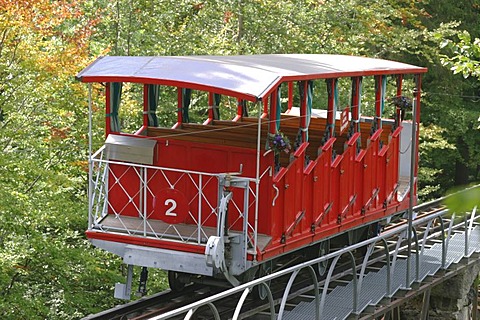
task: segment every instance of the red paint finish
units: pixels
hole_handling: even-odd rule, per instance
[[[164,188],[166,189],[161,189],[156,192],[153,198],[153,213],[149,217],[149,219],[156,219],[161,220],[169,224],[185,223],[187,219],[189,210],[188,203],[185,194],[177,189],[171,188]]]
[[[222,173],[237,173],[242,177],[251,179],[246,190],[236,185],[224,187],[234,194],[228,205],[228,229],[242,232],[244,225],[244,213],[248,211],[249,236],[254,225],[262,236],[269,236],[272,241],[257,249],[257,255],[248,254],[247,259],[261,261],[302,248],[323,239],[381,219],[407,208],[410,200],[407,195],[400,203],[396,195],[399,182],[400,140],[402,126],[389,133],[388,125],[381,129],[382,76],[397,75],[397,96],[402,94],[403,74],[414,73],[416,82],[415,100],[419,122],[421,75],[426,69],[382,60],[345,56],[315,55],[260,55],[256,56],[216,57],[107,57],[100,59],[79,74],[78,78],[85,82],[106,82],[106,114],[110,113],[110,82],[130,81],[144,84],[144,111],[148,110],[148,83],[177,87],[177,123],[169,136],[158,135],[138,138],[156,139],[157,143],[154,165],[143,168],[134,165],[110,164],[107,176],[108,214],[142,218],[144,209],[148,219],[162,225],[157,220],[189,230],[200,226],[212,231],[217,227],[218,206],[224,190],[219,190]],[[307,82],[320,79],[328,80],[327,126],[319,121],[312,126],[312,130],[326,130],[326,139],[316,153],[308,149],[321,143],[317,140],[306,141],[306,132],[302,130],[298,148],[287,157],[281,157],[282,166],[276,173],[274,152],[264,150],[266,134],[276,132],[276,112],[279,86],[283,82],[288,82],[288,111],[294,106],[294,81],[302,81],[303,98],[300,104],[298,127],[307,127]],[[204,134],[216,125],[213,116],[214,93],[237,98],[237,130],[243,122],[242,101],[258,102],[262,118],[270,121],[261,134],[260,151],[252,146],[254,130],[236,131],[219,131],[214,135]],[[91,230],[86,233],[88,238],[185,252],[204,253],[204,245],[159,239],[153,237]],[[209,106],[208,117],[203,128],[183,124],[182,103],[182,88],[205,91],[208,95]],[[370,137],[368,132],[360,132],[361,81],[363,76],[374,76],[376,81],[375,92],[376,130]],[[351,117],[353,131],[345,143],[347,130],[350,126],[347,110],[342,114],[343,123],[336,120],[335,91],[339,78],[352,77]],[[192,139],[175,137],[178,132],[192,135]],[[143,128],[148,131],[148,116],[144,113]],[[107,135],[111,129],[110,117],[106,118]],[[145,193],[140,191],[142,184],[147,186]],[[418,172],[418,154],[414,172]]]
[[[400,204],[395,198],[394,189],[398,181],[398,164],[399,142],[401,127],[390,134],[390,143],[380,147],[381,128],[369,140],[368,146],[357,154],[357,142],[361,133],[354,134],[346,144],[344,152],[333,159],[333,148],[336,138],[331,138],[320,149],[320,155],[305,166],[305,153],[309,143],[304,143],[296,150],[288,167],[283,167],[273,176],[265,175],[260,184],[258,226],[259,233],[271,236],[272,240],[256,259],[261,261],[282,253],[297,249],[310,243],[387,216],[406,207],[407,198]],[[172,224],[181,223],[196,224],[189,212],[198,212],[201,206],[202,225],[216,228],[216,216],[213,211],[218,202],[218,181],[216,177],[208,176],[188,175],[184,172],[164,171],[149,169],[147,173],[149,189],[155,191],[147,196],[147,207],[151,214],[150,219],[159,219]],[[156,166],[206,172],[234,172],[243,167],[242,176],[255,177],[256,150],[162,138],[158,138]],[[140,179],[137,172],[119,165],[112,165],[109,190],[111,205],[110,212],[134,217],[139,201],[139,195],[135,193]],[[163,248],[172,248],[169,241],[157,242],[151,239],[88,231],[87,236],[91,238]],[[236,207],[229,206],[229,225],[232,230],[242,230],[242,222],[238,211],[243,211],[245,202],[243,189],[232,188]],[[261,157],[261,173],[274,163],[273,151]],[[172,203],[165,203],[170,199],[176,199],[177,207],[172,212],[178,214],[173,217],[165,217],[166,212],[171,208]],[[192,248],[186,245],[174,246],[176,250],[192,252]],[[254,207],[255,199],[250,191],[248,201],[250,208]],[[249,209],[249,224],[255,225],[253,210]],[[198,198],[198,187],[202,188],[203,198]],[[251,189],[255,191],[255,184],[251,183]]]
[[[108,213],[113,214],[118,214],[128,216],[138,216],[138,209],[140,205],[140,194],[138,190],[138,186],[140,183],[139,172],[136,168],[115,164],[111,164],[109,168],[108,189],[108,198],[109,200]]]

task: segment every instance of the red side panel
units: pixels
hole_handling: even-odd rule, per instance
[[[148,219],[159,219],[168,223],[179,223],[196,224],[199,217],[203,226],[216,227],[217,223],[216,209],[219,202],[219,179],[214,175],[203,175],[199,172],[214,173],[212,174],[241,172],[241,177],[255,178],[257,155],[256,150],[252,149],[241,148],[158,138],[156,161],[153,165],[163,168],[174,168],[174,170],[149,168],[145,173],[134,167],[127,165],[111,165],[111,172],[109,176],[109,213],[116,213],[122,215],[139,217],[141,198],[146,199],[147,215]],[[235,230],[243,230],[243,213],[247,204],[250,225],[255,226],[255,183],[251,182],[247,193],[248,200],[245,199],[245,189],[230,187],[234,194],[233,199],[229,205],[229,226]],[[268,200],[271,188],[269,175],[265,175],[259,187],[262,197],[259,203],[259,209],[258,232],[269,235],[272,229],[271,204]],[[145,174],[148,182],[147,195],[140,195],[139,187]],[[260,172],[267,170],[269,161],[273,161],[273,155],[266,155],[260,168]],[[169,218],[167,211],[172,208],[171,200],[175,201],[175,219]],[[193,173],[188,173],[179,170],[187,170]]]
[[[268,173],[268,168],[274,163],[273,151],[261,156],[260,174],[264,173],[259,186],[258,198],[255,197],[256,186],[254,182],[250,183],[247,196],[242,188],[230,187],[234,194],[233,199],[229,204],[229,225],[232,230],[243,230],[243,212],[248,211],[250,228],[257,224],[259,233],[272,236],[272,240],[256,258],[260,261],[309,244],[312,240],[316,241],[381,218],[405,207],[405,200],[400,205],[395,198],[395,188],[398,181],[399,140],[401,127],[391,134],[389,141],[380,151],[380,129],[370,138],[367,147],[357,154],[357,143],[360,133],[356,133],[348,142],[343,153],[332,160],[334,137],[322,146],[318,158],[305,164],[305,150],[309,143],[304,143],[296,151],[288,167],[282,167],[272,178]],[[194,171],[190,173],[171,170],[147,169],[148,182],[147,207],[151,218],[165,220],[159,212],[167,210],[163,198],[180,197],[185,201],[183,220],[168,223],[179,223],[196,224],[199,211],[201,224],[205,226],[216,227],[217,222],[216,209],[219,199],[219,181],[216,176],[201,175],[197,172],[225,173],[242,171],[241,176],[255,178],[257,150],[158,138],[156,166]],[[112,165],[109,178],[111,207],[109,211],[127,215],[136,214],[140,196],[137,192],[141,174],[134,170]],[[255,221],[255,201],[258,201],[258,220]],[[131,243],[123,238],[117,241]],[[149,246],[160,245],[147,242]]]
[[[331,172],[330,168],[332,160],[333,145],[335,141],[335,138],[330,138],[322,148],[320,156],[317,159],[317,164],[314,170],[314,174],[316,181],[313,192],[315,201],[314,205],[315,211],[313,214],[314,218],[314,222],[316,226],[327,224],[335,222],[337,217],[333,214],[332,206],[333,206],[332,188],[330,184],[331,178]]]
[[[138,186],[140,185],[139,170],[135,168],[121,165],[112,164],[109,166],[108,183],[108,214],[117,214],[138,217],[140,201],[140,195]]]
[[[390,146],[385,144],[379,152],[377,163],[378,167],[377,168],[377,174],[379,193],[378,191],[377,204],[379,206],[386,205],[387,191],[386,189],[387,185],[387,178],[386,180],[387,175],[388,155]]]

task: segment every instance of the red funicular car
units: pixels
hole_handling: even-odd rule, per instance
[[[235,285],[271,271],[283,260],[283,265],[300,257],[313,258],[328,251],[331,239],[347,238],[351,242],[363,238],[367,228],[407,208],[410,200],[409,185],[416,191],[417,157],[415,147],[419,135],[412,123],[419,124],[421,76],[427,69],[397,62],[354,56],[307,54],[279,55],[154,57],[101,57],[77,75],[82,82],[103,84],[105,95],[106,143],[90,156],[89,226],[86,234],[93,244],[118,255],[130,266],[161,268],[169,271],[170,286],[180,290],[184,284],[196,280],[221,281]],[[143,123],[136,132],[121,132],[119,116],[124,83],[143,89]],[[159,127],[157,113],[170,105],[177,122],[167,127]],[[207,113],[201,122],[191,123],[191,106],[202,102]],[[115,296],[128,299],[130,285],[117,285]],[[175,103],[162,101],[166,89],[174,93]],[[226,119],[225,112],[233,104],[237,112]]]

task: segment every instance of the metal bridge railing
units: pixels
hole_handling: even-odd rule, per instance
[[[464,252],[460,252],[460,257],[469,257],[475,250],[480,251],[480,229],[474,229],[474,221],[477,220],[475,207],[471,214],[465,216],[465,222],[454,224],[455,216],[444,209],[430,215],[418,218],[412,222],[412,228],[410,232],[406,224],[387,231],[375,237],[312,260],[271,274],[182,307],[151,318],[155,320],[167,319],[184,315],[184,319],[190,319],[201,306],[209,306],[213,318],[220,319],[218,311],[214,303],[237,294],[241,295],[231,319],[238,319],[242,307],[247,297],[256,286],[263,286],[267,291],[271,319],[288,319],[289,311],[285,310],[293,283],[300,272],[307,271],[310,275],[314,289],[313,309],[308,313],[308,317],[314,319],[330,319],[325,315],[327,292],[337,263],[342,256],[346,255],[350,257],[351,269],[355,271],[350,288],[350,296],[342,296],[343,300],[348,300],[344,308],[348,308],[346,315],[358,315],[370,304],[375,304],[372,298],[362,294],[366,279],[365,273],[371,253],[379,242],[383,245],[384,258],[386,271],[384,281],[378,285],[384,286],[381,296],[389,299],[400,289],[409,290],[414,282],[421,282],[426,276],[423,269],[425,264],[435,265],[434,270],[446,269],[451,263],[458,262],[459,258],[449,254],[449,245],[454,237],[451,232],[456,229],[465,228]],[[268,284],[285,276],[289,277],[276,314],[274,300]],[[407,232],[413,233],[412,255],[408,254],[406,264],[413,266],[414,272],[410,275],[405,270],[405,261],[398,258],[398,253],[404,249]],[[319,287],[318,280],[313,267],[327,260],[331,262],[321,293]],[[357,267],[353,254],[355,250],[367,246],[367,252],[361,266]],[[433,237],[440,238],[438,252],[427,252],[427,240]],[[387,240],[397,238],[396,248],[391,252],[387,245]],[[419,240],[417,228],[422,227],[423,238]],[[471,242],[475,240],[478,247],[472,249]],[[440,231],[433,232],[435,226],[440,227]],[[450,219],[450,223],[446,225],[446,215]],[[418,206],[413,210],[417,211],[424,206]]]

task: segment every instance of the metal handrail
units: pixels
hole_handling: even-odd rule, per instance
[[[205,231],[203,222],[218,211],[218,203],[209,199],[204,189],[214,179],[221,181],[228,176],[234,177],[237,181],[241,180],[244,186],[245,193],[251,194],[253,198],[245,197],[244,201],[238,205],[234,203],[233,207],[237,209],[238,218],[243,220],[243,233],[252,235],[253,239],[245,238],[244,254],[246,258],[249,248],[246,242],[251,241],[253,248],[257,248],[257,226],[249,223],[249,209],[252,203],[258,203],[258,182],[256,178],[241,176],[237,173],[216,173],[188,170],[136,163],[129,163],[105,158],[105,144],[90,157],[89,222],[89,230],[95,229],[125,232],[130,235],[137,234],[147,237],[162,239],[170,238],[184,242],[194,242],[198,245],[202,244],[207,237],[208,232]],[[191,183],[198,203],[198,212],[190,212],[189,216],[194,220],[197,230],[194,234],[183,234],[173,225],[169,225],[168,232],[157,233],[152,226],[147,209],[147,200],[154,196],[149,184],[153,176],[160,175],[165,182],[172,186],[178,182],[169,178],[170,173],[181,174],[183,179]],[[124,193],[130,199],[129,206],[143,220],[142,228],[131,230],[122,218],[122,211],[126,207],[118,206],[114,210],[119,222],[118,228],[110,226],[103,226],[99,223],[105,217],[107,210],[113,209],[108,198],[111,186],[107,183],[110,178],[114,184],[118,184],[119,191]],[[120,166],[126,170],[131,170],[140,183],[139,188],[132,192],[125,188],[122,179],[123,172],[118,176],[110,169],[114,166]],[[259,175],[259,180],[265,179],[270,170],[266,170]],[[258,216],[256,212],[250,212],[250,215]],[[139,198],[138,203],[131,200]],[[255,256],[256,250],[250,252]],[[195,201],[193,195],[190,201]],[[257,205],[254,210],[258,210]],[[243,210],[239,209],[243,206]]]
[[[184,314],[205,304],[214,302],[225,298],[229,296],[243,292],[246,298],[248,294],[246,289],[259,285],[265,285],[271,281],[290,274],[290,279],[285,290],[285,294],[281,301],[284,306],[286,303],[288,294],[287,293],[290,289],[294,279],[302,269],[308,268],[309,269],[314,265],[332,259],[338,260],[340,256],[346,253],[351,255],[353,251],[364,246],[371,245],[381,241],[386,245],[386,240],[392,236],[400,234],[408,229],[408,225],[403,225],[396,228],[389,230],[378,236],[347,247],[321,257],[279,271],[240,285],[183,307],[165,313],[152,318],[154,320],[168,319],[171,317]],[[427,217],[422,217],[418,218],[412,222],[412,228],[427,223],[448,213],[448,209],[444,209]],[[358,294],[360,293],[359,287],[354,290],[352,313],[357,311]],[[387,277],[386,296],[392,295],[390,277]],[[418,261],[420,256],[420,252],[418,242],[418,237],[415,236],[416,240],[416,256]],[[418,276],[419,263],[415,265],[416,273],[415,281],[419,281]],[[277,315],[280,320],[284,312],[281,305],[278,315]],[[386,261],[390,261],[390,253],[386,249]],[[444,251],[448,241],[442,241],[442,250]],[[321,305],[325,298],[322,296],[318,310],[321,312]],[[354,282],[358,281],[361,286],[361,282],[355,275]],[[444,266],[444,253],[442,253],[442,266]],[[444,229],[442,224],[442,236],[444,236]],[[453,228],[453,224],[450,224],[449,229]],[[391,265],[387,263],[387,269]],[[330,268],[329,275],[331,276],[331,269]],[[317,293],[319,289],[315,289]]]

